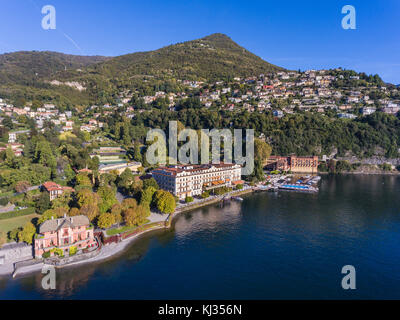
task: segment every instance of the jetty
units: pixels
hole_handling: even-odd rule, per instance
[[[255,192],[269,191],[270,192],[287,191],[304,192],[308,192],[315,193],[319,191],[318,184],[321,179],[321,176],[315,176],[309,175],[295,179],[292,175],[275,175],[271,176],[268,176],[266,184],[258,184],[255,188]]]
[[[304,192],[318,192],[318,188],[309,185],[291,184],[285,184],[278,187],[279,190],[295,191]]]

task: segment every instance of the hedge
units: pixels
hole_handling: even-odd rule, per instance
[[[5,192],[1,192],[0,194],[0,198],[6,197],[10,197],[14,195],[15,191],[9,191]]]
[[[224,186],[222,187],[220,187],[212,190],[213,194],[216,195],[222,195],[228,192],[232,191],[232,188],[231,188]]]
[[[72,256],[76,254],[77,252],[77,247],[75,246],[71,246],[69,249],[69,256]]]
[[[0,205],[3,206],[7,205],[9,203],[10,199],[9,197],[4,197],[0,198]]]
[[[19,210],[17,210],[1,213],[0,214],[0,220],[23,216],[28,215],[35,213],[35,208],[31,207],[28,208]]]
[[[210,195],[211,194],[207,191],[206,191],[201,194],[201,198],[205,199],[209,197]]]

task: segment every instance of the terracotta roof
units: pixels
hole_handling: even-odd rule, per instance
[[[50,181],[43,183],[43,187],[48,191],[58,190],[62,190],[61,186],[51,181]]]
[[[51,191],[60,190],[65,191],[69,191],[74,192],[75,190],[73,188],[65,186],[61,186],[54,182],[50,181],[43,183],[42,185],[46,190],[50,192]]]
[[[65,186],[60,187],[64,190],[62,191],[66,191],[75,192],[75,189],[71,187]]]
[[[160,173],[164,172],[169,173],[174,176],[179,173],[184,172],[201,172],[201,171],[209,169],[213,167],[218,168],[227,168],[235,166],[237,164],[225,163],[220,163],[216,164],[193,164],[169,166],[160,167],[156,169],[153,170],[152,173]]]
[[[238,180],[236,181],[232,181],[233,186],[234,185],[243,184],[246,182],[243,180]]]

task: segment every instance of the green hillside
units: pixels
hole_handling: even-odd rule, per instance
[[[239,76],[239,77],[257,75],[261,73],[273,72],[282,69],[263,60],[232,41],[228,36],[221,34],[214,34],[201,39],[171,45],[154,51],[135,53],[116,57],[105,62],[89,67],[89,70],[107,77],[120,78],[135,75],[166,76],[172,76],[178,79],[219,80],[225,78]]]
[[[38,81],[56,76],[58,72],[66,70],[74,70],[80,68],[84,68],[91,64],[103,61],[107,59],[106,57],[96,56],[84,56],[70,55],[54,52],[46,51],[42,52],[34,51],[19,51],[21,52],[8,53],[0,55],[0,84],[13,84],[32,85]]]
[[[119,92],[126,89],[130,90],[140,88],[143,84],[143,78],[151,83],[172,82],[178,79],[195,80],[221,80],[236,77],[243,77],[278,71],[282,69],[263,60],[232,41],[228,36],[221,34],[212,35],[196,40],[175,44],[153,51],[134,53],[111,58],[96,56],[91,57],[67,55],[54,52],[18,52],[0,55],[0,96],[16,99],[21,97],[28,99],[52,100],[62,104],[79,104],[112,102]],[[66,82],[76,82],[86,89],[80,91],[70,86],[62,85]],[[49,83],[55,80],[61,82],[61,86]]]

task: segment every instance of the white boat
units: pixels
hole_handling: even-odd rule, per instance
[[[243,201],[243,198],[234,196],[232,196],[232,199],[238,201]]]

